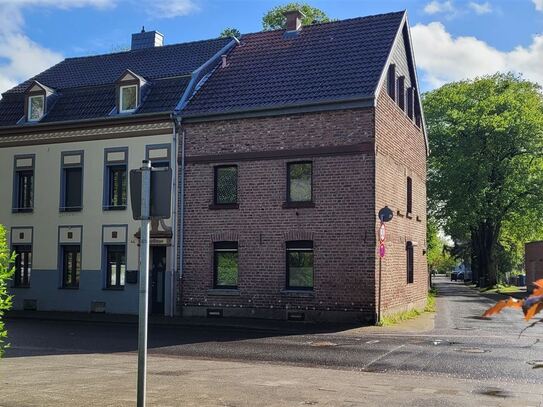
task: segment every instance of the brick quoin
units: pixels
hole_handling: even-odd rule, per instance
[[[207,309],[223,309],[223,316],[246,316],[284,319],[291,311],[304,312],[305,319],[343,321],[374,321],[376,312],[376,269],[377,262],[376,207],[385,201],[391,206],[390,200],[385,199],[387,184],[377,183],[376,151],[382,143],[374,138],[387,127],[376,123],[387,122],[387,118],[379,116],[397,114],[378,107],[256,118],[184,123],[186,154],[184,195],[185,207],[183,272],[179,288],[179,308],[183,315],[205,316]],[[289,240],[314,240],[314,288],[312,292],[294,292],[286,290],[286,264],[285,243]],[[213,290],[213,241],[237,240],[239,255],[238,293]],[[286,196],[287,162],[313,161],[313,193],[315,206],[310,208],[283,209]],[[214,165],[236,164],[238,168],[238,209],[213,210],[208,207],[213,201]],[[263,152],[291,151],[287,157],[224,161],[224,154]],[[417,255],[416,284],[409,288],[409,297],[398,301],[415,301],[425,297],[426,285],[418,284],[426,260]],[[400,169],[393,167],[387,170],[383,168],[392,183],[403,183],[398,174]],[[417,198],[416,210],[424,217],[423,222],[411,221],[419,228],[425,228],[425,207]],[[324,149],[350,146],[356,151],[338,153]],[[297,150],[323,148],[313,155],[296,155]],[[389,280],[387,276],[387,307],[393,306],[393,300],[389,295]],[[413,154],[424,161],[425,155],[415,145]],[[412,125],[415,136],[423,140],[422,134]],[[425,177],[424,163],[416,172]],[[394,273],[405,276],[405,265]],[[417,187],[421,192],[424,184],[421,177]],[[393,200],[399,204],[402,198],[398,193]],[[421,239],[417,250],[421,250],[425,240]],[[194,161],[205,155],[208,161]]]

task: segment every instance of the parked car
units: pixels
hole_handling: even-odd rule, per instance
[[[452,271],[450,277],[451,277],[451,281],[458,281],[458,272],[454,271]]]

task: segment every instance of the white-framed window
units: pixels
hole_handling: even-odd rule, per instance
[[[37,95],[33,96],[28,96],[28,115],[27,119],[32,122],[38,121],[43,117],[45,108],[45,99],[44,95]]]
[[[135,111],[137,107],[138,101],[138,85],[128,85],[126,86],[120,86],[120,93],[119,108],[120,113],[129,113]]]

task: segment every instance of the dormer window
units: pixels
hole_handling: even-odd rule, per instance
[[[28,96],[28,115],[27,120],[30,122],[39,121],[43,117],[45,109],[45,95],[36,95],[34,96]]]
[[[120,113],[129,113],[133,112],[137,109],[138,105],[138,85],[130,85],[126,86],[120,86],[120,99],[119,104],[120,110],[119,108]]]
[[[147,83],[145,79],[128,69],[126,69],[116,82],[116,104],[114,114],[127,114],[136,112],[139,107],[147,86]]]

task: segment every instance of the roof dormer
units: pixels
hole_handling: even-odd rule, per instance
[[[37,81],[33,81],[25,92],[24,117],[23,122],[39,122],[47,112],[48,104],[50,104],[52,96],[55,95],[55,91]]]
[[[116,112],[119,114],[127,114],[135,112],[140,105],[141,101],[142,90],[146,84],[146,82],[144,78],[127,69],[116,82]]]

